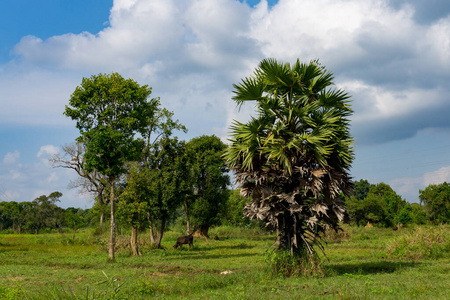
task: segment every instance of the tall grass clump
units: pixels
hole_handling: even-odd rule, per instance
[[[305,252],[302,256],[296,252],[292,257],[288,251],[281,251],[278,249],[271,249],[266,251],[265,258],[268,273],[273,277],[287,277],[296,276],[300,277],[304,276],[311,277],[324,277],[324,270],[321,264],[320,258],[316,255],[312,256]]]
[[[388,253],[392,256],[399,258],[411,259],[434,258],[432,259],[441,258],[446,258],[450,257],[450,226],[446,225],[439,225],[441,226],[418,227],[404,233],[393,241],[388,247]]]

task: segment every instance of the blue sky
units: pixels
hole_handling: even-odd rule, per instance
[[[231,100],[232,85],[251,73],[261,59],[271,56],[290,63],[298,58],[305,62],[318,58],[336,77],[336,85],[352,95],[355,113],[352,119],[352,133],[356,140],[356,158],[351,171],[355,179],[368,179],[371,183],[386,182],[408,201],[417,203],[419,190],[431,183],[450,181],[450,39],[450,2],[443,0],[308,0],[250,1],[244,3],[232,0],[115,0],[40,1],[4,0],[0,12],[0,180],[0,201],[30,201],[39,196],[57,190],[63,193],[61,206],[91,207],[93,198],[68,188],[69,182],[77,177],[69,170],[50,168],[48,158],[59,151],[62,145],[73,142],[78,135],[73,123],[62,115],[71,93],[83,78],[94,74],[116,72],[153,87],[153,97],[161,97],[161,101],[190,131],[179,138],[187,139],[204,134],[215,134],[225,140],[232,120],[247,120],[253,111],[252,107],[244,107],[239,113]]]

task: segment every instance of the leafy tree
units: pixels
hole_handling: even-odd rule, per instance
[[[352,195],[352,196],[348,198],[349,197],[346,198],[345,203],[349,213],[350,219],[356,223],[358,227],[362,224],[363,226],[366,221],[366,210],[365,203],[364,201],[366,197],[361,200],[359,200],[356,196]]]
[[[163,138],[155,144],[147,167],[150,174],[152,197],[151,195],[147,213],[152,243],[155,247],[160,248],[162,239],[167,222],[175,213],[177,208],[185,200],[187,187],[186,178],[190,175],[186,171],[187,162],[184,154],[186,146],[184,142],[180,142],[175,138]]]
[[[412,220],[412,223],[417,224],[424,224],[427,222],[427,218],[423,205],[422,205],[419,203],[414,203],[410,204],[411,208],[411,212],[410,212]]]
[[[388,184],[383,183],[375,184],[377,185],[370,184],[366,181],[360,181],[358,184],[359,191],[364,190],[364,193],[359,192],[359,200],[356,196],[356,193],[349,198],[346,202],[351,218],[355,221],[358,226],[362,223],[370,222],[374,224],[378,224],[384,227],[389,227],[399,223],[405,224],[413,221],[411,213],[412,213],[412,209],[410,205],[395,192]],[[368,186],[369,188],[368,192],[366,193]]]
[[[154,116],[158,101],[157,99],[148,99],[152,91],[147,85],[141,86],[132,79],[125,79],[115,72],[109,75],[104,74],[94,75],[89,78],[83,78],[81,85],[76,88],[69,101],[69,106],[66,106],[64,114],[77,122],[76,126],[80,131],[81,135],[78,139],[86,148],[83,165],[88,172],[97,171],[108,178],[110,189],[111,224],[110,229],[109,258],[114,261],[115,233],[115,184],[120,175],[125,173],[125,162],[137,160],[142,152],[143,142],[134,138],[137,133],[142,133]]]
[[[131,224],[131,238],[130,242],[133,255],[142,255],[139,249],[137,241],[138,239],[138,231],[143,228],[143,224],[145,224],[147,212],[149,208],[150,200],[152,196],[152,179],[150,176],[148,168],[139,167],[138,163],[132,163],[127,174],[126,185],[123,192],[121,193],[120,200],[118,204],[118,213],[125,220],[127,224]]]
[[[258,114],[246,123],[235,121],[232,127],[231,145],[227,152],[226,157],[244,196],[253,198],[245,209],[245,214],[251,218],[257,218],[276,228],[278,249],[300,257],[311,259],[316,252],[310,243],[317,241],[318,246],[323,249],[317,237],[317,233],[323,232],[329,227],[339,230],[339,222],[344,220],[348,214],[341,199],[341,192],[349,197],[353,186],[349,173],[349,169],[353,158],[352,139],[349,132],[349,117],[352,112],[349,106],[350,98],[344,91],[332,88],[334,76],[316,61],[305,64],[298,61],[294,64],[280,63],[274,59],[265,59],[260,63],[253,76],[243,79],[240,84],[234,86],[234,100],[239,106],[249,101],[255,101]]]
[[[366,198],[368,193],[369,193],[370,189],[373,185],[374,184],[370,184],[367,180],[363,179],[354,182],[354,185],[353,194],[357,200],[362,201]]]
[[[75,234],[78,229],[86,225],[86,224],[81,213],[80,214],[81,210],[71,207],[70,207],[65,210],[65,223],[69,228],[73,229],[72,241],[73,240],[75,239]]]
[[[419,198],[424,207],[425,212],[428,218],[434,223],[450,223],[450,184],[446,182],[441,183],[443,184],[431,184],[427,186],[424,190],[419,190]]]
[[[252,200],[246,198],[241,195],[239,190],[231,190],[229,193],[229,197],[226,204],[227,211],[226,218],[226,222],[227,222],[234,226],[248,226],[251,222],[249,218],[243,215],[245,205]]]
[[[379,221],[383,226],[388,227],[398,223],[402,223],[401,220],[406,222],[410,220],[410,216],[406,216],[408,210],[402,210],[408,203],[403,199],[387,184],[383,183],[379,183],[379,184],[372,186],[368,194],[368,197],[376,197],[380,200],[379,204],[381,207],[378,211],[384,211],[383,215],[378,216],[380,217]]]
[[[226,201],[229,196],[227,187],[230,182],[228,172],[229,171],[222,156],[227,146],[217,137],[213,135],[209,136],[203,135],[204,136],[194,138],[188,142],[187,146],[191,154],[192,192],[192,196],[186,198],[185,205],[187,213],[186,215],[188,219],[199,233],[204,236],[208,236],[208,231],[211,226],[216,225],[220,223],[220,217],[219,213],[224,211],[225,207]]]
[[[41,229],[48,228],[57,228],[61,231],[64,220],[63,215],[63,210],[55,204],[60,201],[59,199],[62,195],[62,193],[56,191],[47,196],[45,195],[40,196],[31,202],[31,207],[27,207],[26,214],[28,227],[34,229],[37,235]]]

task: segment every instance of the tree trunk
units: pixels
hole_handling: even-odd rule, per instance
[[[191,229],[189,217],[189,211],[187,203],[185,201],[184,206],[184,208],[186,216],[186,233],[187,235],[191,234]]]
[[[156,240],[155,244],[157,248],[161,248],[161,242],[164,232],[166,225],[166,214],[163,214],[162,218],[161,219],[161,225],[158,236]]]
[[[200,225],[198,229],[199,230],[197,230],[200,235],[201,236],[207,238],[209,238],[208,233],[210,226],[208,225]]]
[[[115,220],[115,208],[114,181],[115,181],[114,177],[111,177],[110,180],[111,188],[110,186],[111,191],[110,196],[111,216],[110,229],[110,234],[109,253],[109,257],[110,261],[115,259],[115,225],[116,227]]]
[[[103,188],[100,193],[99,191],[97,196],[100,206],[101,213],[100,218],[100,226],[102,226],[104,222],[104,214],[103,207],[105,204],[103,200]]]
[[[132,225],[131,234],[131,240],[130,242],[132,251],[134,256],[142,256],[142,255],[138,247],[137,239],[138,233],[137,227],[136,227]]]
[[[150,236],[151,244],[153,245],[155,244],[156,236],[156,225],[154,229],[154,222],[153,224],[151,216],[149,212],[147,212],[147,217],[149,224]]]

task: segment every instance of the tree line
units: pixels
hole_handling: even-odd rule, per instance
[[[354,189],[352,195],[346,198],[346,205],[352,221],[358,226],[368,224],[366,223],[375,224],[382,227],[393,227],[399,224],[429,224],[450,223],[450,184],[446,182],[439,184],[431,184],[423,190],[419,190],[419,195],[420,203],[409,203],[394,191],[389,185],[384,183],[372,184],[366,180],[362,179],[354,183]]]
[[[14,201],[4,201],[0,202],[0,231],[5,232],[14,232],[19,234],[28,233],[38,234],[44,232],[66,232],[67,229],[71,230],[74,238],[77,230],[83,228],[91,228],[104,227],[105,224],[100,223],[100,218],[103,214],[104,221],[109,220],[109,216],[104,214],[103,210],[109,207],[109,203],[105,204],[106,208],[100,208],[97,202],[92,208],[86,209],[70,207],[64,209],[58,206],[62,193],[56,191],[48,195],[42,195],[31,201],[18,202]],[[257,222],[251,221],[247,218],[243,218],[242,214],[243,208],[248,200],[241,196],[238,190],[226,190],[227,197],[220,199],[224,201],[216,205],[221,208],[216,210],[217,215],[210,219],[212,221],[208,226],[219,225],[244,226],[248,227],[259,226]],[[118,200],[117,224],[120,229],[128,231],[130,227],[130,209],[127,207],[128,203]],[[171,208],[172,214],[167,218],[167,226],[181,225],[186,224],[186,216],[184,210],[181,206],[175,206]],[[151,222],[144,216],[138,226],[140,232],[146,231],[150,231]],[[192,211],[194,216],[203,215],[203,210],[208,208],[201,205],[196,205]],[[198,224],[205,223],[204,219],[193,217],[190,222],[194,228],[200,227]],[[213,214],[211,209],[207,213]]]

